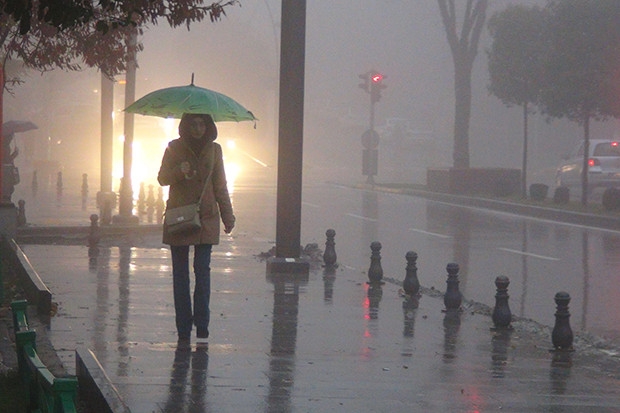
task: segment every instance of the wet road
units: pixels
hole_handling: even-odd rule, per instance
[[[553,297],[557,291],[567,291],[571,296],[570,310],[573,329],[580,330],[620,342],[620,233],[522,217],[504,213],[455,206],[413,197],[353,189],[331,185],[317,185],[304,188],[302,240],[313,239],[323,245],[319,228],[334,228],[336,232],[337,251],[342,262],[368,270],[371,241],[382,242],[382,265],[386,276],[402,280],[405,275],[405,252],[412,250],[418,253],[418,276],[422,285],[445,291],[447,274],[445,268],[448,262],[457,262],[460,267],[460,289],[466,298],[492,306],[495,302],[495,277],[505,274],[511,281],[509,288],[511,310],[515,315],[530,318],[546,325],[553,325],[555,308]]]

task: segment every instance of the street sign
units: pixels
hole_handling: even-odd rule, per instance
[[[375,130],[371,129],[369,129],[362,134],[361,140],[362,146],[366,149],[376,149],[378,146],[380,138],[378,134]]]

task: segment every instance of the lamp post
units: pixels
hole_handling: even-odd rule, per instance
[[[113,217],[113,222],[121,224],[132,223],[137,223],[140,219],[132,214],[133,208],[133,193],[131,175],[132,168],[134,120],[134,114],[125,112],[124,117],[124,134],[123,157],[123,176],[121,180],[119,207],[119,215]],[[127,40],[127,51],[128,55],[127,64],[125,92],[125,107],[127,107],[135,101],[135,89],[137,60],[136,56],[137,30],[136,28],[129,36]]]

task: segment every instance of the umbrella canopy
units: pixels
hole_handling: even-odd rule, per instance
[[[257,120],[253,114],[233,99],[225,95],[208,89],[195,86],[192,81],[191,85],[165,88],[154,91],[139,99],[125,109],[125,112],[169,118],[181,118],[184,113],[210,114],[215,122],[228,121],[253,121]]]
[[[31,130],[38,129],[37,125],[30,121],[10,120],[2,124],[2,132],[3,136],[7,136],[11,135],[15,133],[24,132]]]

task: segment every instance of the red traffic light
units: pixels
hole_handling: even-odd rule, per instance
[[[371,95],[371,103],[375,103],[379,101],[381,97],[381,89],[387,88],[383,81],[386,77],[382,74],[373,70],[370,75],[371,85],[370,91]]]

